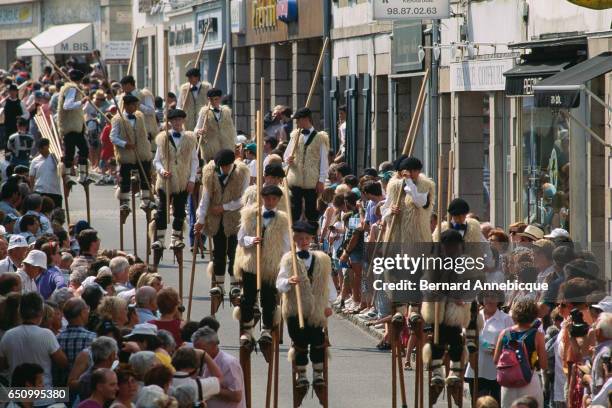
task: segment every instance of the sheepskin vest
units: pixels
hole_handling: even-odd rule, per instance
[[[245,191],[245,192],[241,199],[243,207],[246,207],[257,203],[257,187],[255,184],[249,186]],[[282,211],[287,212],[287,208],[284,195],[278,203],[277,208]]]
[[[202,81],[200,84],[200,89],[195,99],[193,94],[190,90],[192,85],[189,82],[182,84],[180,91],[182,96],[182,100],[183,104],[181,108],[186,114],[185,129],[190,130],[194,130],[197,122],[199,112],[207,103],[207,93],[211,86],[209,82]]]
[[[306,146],[304,139],[300,133],[299,129],[295,129],[291,134],[291,138],[295,141],[297,137],[297,148],[295,149],[294,162],[288,169],[287,179],[289,187],[300,187],[304,189],[314,189],[319,179],[319,175],[321,159],[320,154],[321,145],[325,144],[325,151],[329,150],[329,137],[326,132],[314,130],[316,133],[313,137],[311,134],[308,140],[310,143]]]
[[[478,243],[483,242],[482,233],[480,228],[480,224],[477,220],[470,218],[466,219],[467,228],[463,237],[465,243]],[[445,221],[441,223],[442,231],[446,231],[449,227],[449,223]],[[439,242],[439,233],[437,229],[434,232],[434,242]]]
[[[263,236],[261,271],[262,281],[274,286],[278,274],[280,262],[283,254],[282,246],[278,244],[287,239],[287,235],[288,221],[286,213],[277,209],[275,217],[271,219],[270,223],[264,228],[262,219],[262,238]],[[242,279],[242,272],[247,273],[256,274],[257,260],[256,251],[256,246],[247,248],[240,246],[237,247],[234,270],[234,274],[238,279]],[[241,212],[241,225],[247,236],[257,237],[256,218],[262,210],[255,205],[244,208]]]
[[[168,140],[173,138],[167,133],[164,130],[157,135],[155,140],[163,168],[171,173],[169,186],[170,194],[182,192],[186,190],[191,172],[191,160],[193,151],[197,143],[196,138],[193,132],[187,131],[183,132],[178,150],[173,142]],[[156,190],[167,190],[166,180],[161,177],[156,177]]]
[[[70,81],[64,85],[61,89],[58,101],[58,122],[59,132],[64,136],[68,133],[74,132],[81,133],[84,127],[84,113],[82,109],[66,110],[63,107],[67,92],[71,89],[77,89],[75,96],[75,101],[79,101],[83,98],[81,94],[78,90],[78,86]]]
[[[206,123],[204,129],[204,133],[201,139],[201,150],[204,154],[204,161],[212,160],[217,152],[222,149],[227,149],[234,150],[236,138],[236,132],[232,117],[232,112],[230,108],[226,106],[220,106],[220,118],[217,122],[214,112],[208,106],[204,106],[200,111],[199,115],[206,115]]]
[[[310,325],[316,327],[324,327],[326,318],[324,313],[328,303],[329,295],[329,288],[328,284],[331,274],[331,260],[329,256],[321,251],[310,251],[313,258],[314,266],[312,276],[312,280],[309,279],[307,270],[303,261],[297,259],[298,275],[303,280],[299,283],[301,290],[302,309],[305,322]],[[296,292],[293,286],[289,291],[283,294],[282,312],[284,320],[298,315]],[[292,254],[289,252],[284,254],[281,260],[281,267],[292,271]]]
[[[119,164],[137,164],[136,151],[138,154],[138,158],[143,162],[152,160],[151,146],[145,126],[144,116],[141,112],[137,111],[134,114],[136,117],[134,128],[127,119],[122,119],[122,116],[118,114],[113,117],[111,121],[113,127],[117,126],[120,130],[120,139],[130,143],[136,144],[136,150],[129,150],[115,145],[115,154]]]
[[[156,135],[158,133],[159,129],[155,113],[150,114],[144,114],[145,122],[145,126],[148,134],[152,135]],[[153,94],[147,88],[143,88],[140,94],[139,98],[141,99],[141,104],[144,98],[150,98],[154,100]]]
[[[430,221],[435,199],[435,183],[425,175],[421,174],[415,184],[419,193],[428,193],[429,202],[425,208],[415,205],[410,195],[404,192],[404,179],[400,178],[393,178],[389,183],[387,187],[387,202],[393,203],[397,202],[398,195],[402,194],[403,198],[400,202],[401,213],[396,215],[397,219],[390,242],[402,243],[420,243],[431,242],[431,236]]]
[[[239,161],[235,162],[234,168],[230,174],[227,184],[223,187],[220,182],[214,161],[210,161],[202,170],[202,186],[208,191],[210,198],[209,208],[225,204],[241,198],[244,192],[243,187],[245,183],[250,177],[250,172],[248,166]],[[213,215],[209,212],[206,214],[204,232],[206,235],[213,236],[217,234],[222,221],[224,230],[226,236],[234,235],[238,232],[240,224],[240,210],[234,211],[226,211],[220,216]]]
[[[465,302],[462,304],[458,304],[454,302],[440,302],[439,311],[440,321],[448,326],[466,328],[469,323],[471,315],[470,308],[470,302]],[[435,323],[435,302],[428,302],[426,301],[422,303],[421,312],[423,318],[426,323],[431,324]]]

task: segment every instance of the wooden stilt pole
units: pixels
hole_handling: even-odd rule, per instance
[[[197,248],[199,248],[200,234],[194,234],[194,246],[192,254],[192,259],[190,279],[189,294],[187,313],[187,321],[189,321],[191,316],[192,305],[193,297],[193,290],[194,286],[196,265],[197,257]]]

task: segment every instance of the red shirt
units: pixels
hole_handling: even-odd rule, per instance
[[[114,155],[114,147],[110,139],[110,133],[112,128],[111,124],[107,124],[102,130],[101,139],[101,160],[110,160]]]
[[[165,330],[169,332],[173,335],[177,347],[181,346],[183,342],[181,335],[181,322],[178,318],[170,321],[154,320],[149,321],[148,323],[151,323],[157,326],[157,328],[161,330]]]

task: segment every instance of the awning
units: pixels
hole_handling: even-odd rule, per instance
[[[82,54],[91,52],[93,49],[93,32],[91,23],[78,23],[76,24],[70,24],[54,26],[35,36],[32,40],[42,51],[49,55],[70,54]],[[22,57],[39,56],[40,54],[30,42],[27,41],[16,48],[16,53],[17,57]]]
[[[597,77],[612,71],[612,52],[605,52],[565,70],[540,82],[533,87],[535,98],[535,106],[540,107],[571,108],[575,108],[579,106],[580,102],[580,93],[585,83]]]
[[[507,96],[521,96],[532,95],[532,86],[545,78],[549,77],[562,71],[572,64],[574,61],[564,60],[550,60],[548,61],[533,61],[518,65],[503,74],[506,78],[506,84],[505,88]]]

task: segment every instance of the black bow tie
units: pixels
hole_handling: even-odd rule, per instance
[[[191,87],[191,91],[193,92],[197,92],[199,88],[197,88],[199,87],[195,85]]]
[[[308,250],[301,250],[297,252],[297,256],[301,259],[305,260],[308,259],[310,255]]]
[[[452,226],[454,230],[461,231],[461,230],[466,231],[467,227],[467,225],[465,224],[453,224],[453,226]]]
[[[213,108],[213,112],[218,113],[220,113],[220,109],[216,108]]]
[[[181,137],[181,133],[179,132],[173,131],[175,132],[172,132],[173,139],[174,138],[179,138]]]
[[[308,135],[310,134],[310,130],[306,129],[304,129],[300,132],[304,135]]]
[[[269,219],[275,217],[275,211],[271,210],[266,210],[265,212],[264,210],[263,217],[265,219]]]
[[[130,120],[135,120],[136,118],[137,117],[133,114],[127,114],[127,119]]]

